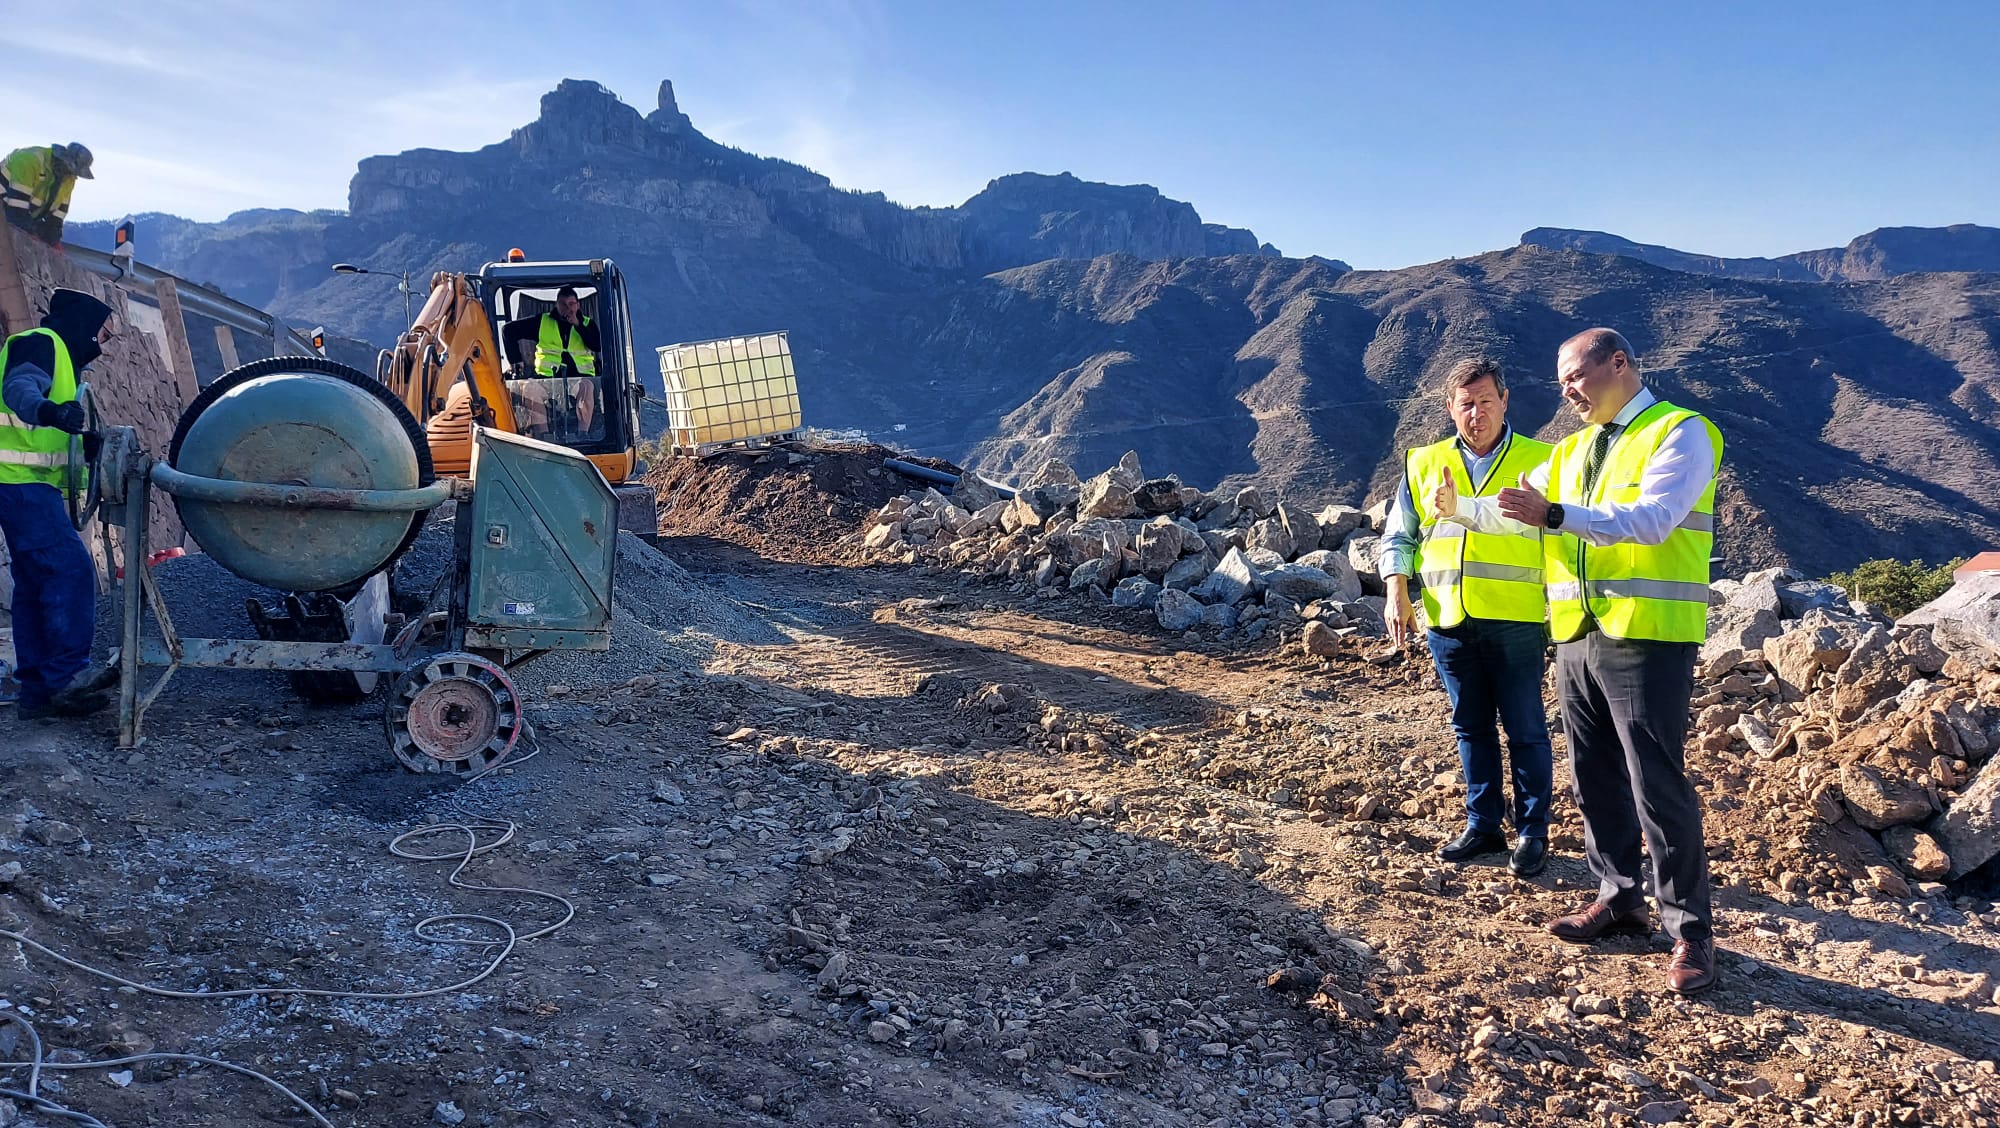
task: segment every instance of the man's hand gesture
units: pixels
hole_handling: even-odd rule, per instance
[[[1530,485],[1525,474],[1519,478],[1517,487],[1502,488],[1497,495],[1497,503],[1502,514],[1527,525],[1538,528],[1545,527],[1550,503],[1544,494]]]
[[[1455,480],[1455,476],[1448,467],[1444,477],[1432,494],[1431,503],[1433,518],[1440,520],[1450,518],[1458,515],[1458,491]]]

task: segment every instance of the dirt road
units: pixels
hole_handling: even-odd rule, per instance
[[[550,891],[575,902],[577,917],[463,991],[419,1000],[166,1000],[119,988],[4,942],[0,997],[35,1023],[57,1063],[148,1048],[210,1054],[269,1072],[342,1125],[1206,1125],[1473,1123],[1985,1124],[2000,1116],[2000,917],[1988,903],[1774,900],[1739,872],[1726,786],[1705,778],[1719,881],[1724,983],[1696,1002],[1663,994],[1664,936],[1575,949],[1546,937],[1540,922],[1588,899],[1574,810],[1560,802],[1550,872],[1524,883],[1497,866],[1440,867],[1430,853],[1459,823],[1456,758],[1443,725],[1443,696],[1420,665],[1341,659],[1324,666],[1264,647],[1183,650],[1136,614],[915,571],[776,564],[720,541],[681,539],[668,551],[707,584],[770,619],[789,640],[761,645],[697,639],[702,667],[609,686],[551,687],[533,706],[543,754],[466,788],[401,772],[382,746],[378,710],[309,711],[274,681],[236,695],[166,696],[139,754],[113,750],[107,726],[0,725],[0,860],[22,865],[0,900],[0,925],[135,981],[196,990],[297,985],[402,992],[472,977],[498,949],[426,941],[411,926],[436,912],[490,913],[524,933],[560,915],[546,899],[451,889],[451,865],[391,858],[386,843],[414,826],[484,813],[520,824],[516,839],[467,866],[469,880]],[[142,1062],[122,1086],[104,1069],[42,1075],[47,1097],[121,1126],[306,1122],[267,1088],[208,1067]]]

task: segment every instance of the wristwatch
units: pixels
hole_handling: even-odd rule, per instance
[[[1548,506],[1544,522],[1545,528],[1552,530],[1560,529],[1564,521],[1565,515],[1564,507],[1558,503],[1552,503]]]

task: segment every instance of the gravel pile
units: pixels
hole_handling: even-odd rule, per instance
[[[655,488],[660,502],[660,534],[671,537],[714,537],[747,547],[768,559],[812,563],[851,563],[859,554],[855,548],[838,542],[843,534],[860,529],[868,514],[912,486],[912,480],[886,468],[884,460],[893,457],[957,474],[952,465],[868,444],[791,443],[755,450],[722,450],[703,458],[675,457],[662,460],[647,476],[647,483]]]
[[[674,561],[627,531],[619,534],[613,584],[612,648],[606,652],[553,652],[530,661],[515,671],[517,685],[534,694],[556,684],[575,686],[621,683],[638,675],[699,670],[718,640],[752,644],[784,642],[786,638],[759,615],[704,585]],[[453,520],[432,520],[399,563],[394,583],[399,593],[421,594],[431,591],[452,561]]]

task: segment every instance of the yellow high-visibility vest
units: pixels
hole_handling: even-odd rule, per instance
[[[4,197],[4,205],[16,220],[38,221],[48,217],[66,218],[76,180],[75,176],[58,174],[52,149],[48,145],[15,149],[0,161],[0,197]]]
[[[1551,448],[1547,443],[1510,431],[1482,481],[1469,481],[1456,437],[1410,450],[1406,456],[1406,481],[1419,516],[1420,540],[1415,560],[1427,622],[1431,627],[1451,628],[1471,618],[1538,623],[1545,619],[1542,531],[1532,528],[1517,534],[1476,533],[1454,522],[1437,521],[1427,502],[1449,471],[1464,497],[1491,497],[1546,461]]]
[[[1556,531],[1544,535],[1546,581],[1552,637],[1560,642],[1584,635],[1592,622],[1612,638],[1699,643],[1706,638],[1715,484],[1713,475],[1690,514],[1658,546],[1629,543],[1593,547],[1577,537]],[[1724,444],[1718,429],[1700,414],[1660,401],[1644,410],[1612,441],[1588,497],[1583,490],[1584,463],[1601,427],[1588,427],[1557,443],[1549,458],[1549,498],[1556,504],[1629,504],[1637,500],[1646,468],[1672,429],[1692,417],[1708,430],[1718,471]]]
[[[581,329],[591,323],[587,317],[581,317],[578,324],[570,328],[569,345],[565,346],[563,338],[563,323],[552,313],[544,313],[540,321],[538,342],[535,351],[535,370],[538,376],[546,378],[555,376],[560,369],[562,356],[567,352],[573,362],[578,375],[588,377],[595,376],[596,354],[585,345],[581,336]]]
[[[71,435],[58,428],[35,425],[12,414],[0,405],[0,483],[13,484],[41,483],[64,488]],[[4,373],[8,355],[15,342],[34,334],[46,335],[53,345],[55,360],[52,386],[45,398],[57,404],[74,401],[77,390],[75,371],[67,345],[53,329],[37,328],[10,336],[0,347],[0,373]]]

